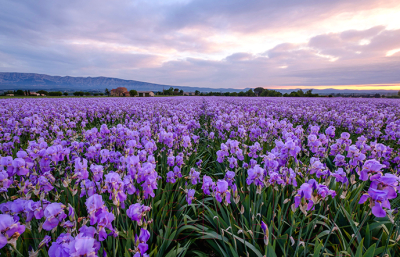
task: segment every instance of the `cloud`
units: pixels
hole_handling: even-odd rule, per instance
[[[218,1],[204,0],[139,1],[121,0],[54,1],[46,0],[39,3],[26,0],[16,1],[4,0],[0,12],[0,71],[36,72],[54,75],[90,76],[109,76],[175,85],[214,87],[245,87],[303,85],[307,86],[384,83],[399,83],[400,79],[397,71],[399,67],[400,50],[400,3],[396,1],[359,0],[353,1],[290,1],[222,0]]]

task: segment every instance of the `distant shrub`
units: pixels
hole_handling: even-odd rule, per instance
[[[62,96],[62,92],[58,91],[54,91],[52,92],[48,92],[48,95],[51,96]]]

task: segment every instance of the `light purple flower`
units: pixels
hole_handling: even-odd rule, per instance
[[[370,199],[370,205],[372,208],[372,213],[377,217],[385,217],[386,213],[383,209],[383,207],[389,209],[390,211],[390,204],[388,198],[388,193],[385,191],[372,188],[369,188],[368,192],[362,195],[359,201],[359,204],[363,204],[366,200]]]

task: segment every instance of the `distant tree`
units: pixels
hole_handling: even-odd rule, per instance
[[[30,97],[31,94],[30,90],[28,90],[28,94]]]
[[[246,96],[246,93],[242,91],[238,93],[238,96]]]
[[[73,93],[73,95],[78,96],[83,96],[84,94],[85,93],[81,91],[77,91]]]
[[[41,94],[48,95],[48,92],[44,90],[40,90],[36,92],[39,94]]]
[[[137,95],[139,93],[135,90],[130,90],[129,93],[131,97],[133,97]]]
[[[230,93],[230,96],[238,96],[238,93],[237,92],[234,92]]]
[[[196,90],[195,93],[196,96],[200,95],[200,91],[198,90]],[[400,96],[400,92],[399,90],[399,94]]]
[[[90,96],[92,94],[89,92],[84,92],[85,97],[86,96]]]
[[[327,97],[333,97],[333,95],[331,94]]]
[[[180,95],[183,95],[184,93],[183,89],[182,91],[181,89],[179,92]]]
[[[226,96],[230,96],[230,92],[225,92],[224,95]]]
[[[63,93],[64,96],[68,96],[68,93],[66,92]]]
[[[264,89],[262,93],[261,92],[261,96],[266,97],[278,97],[282,96],[282,93],[279,92],[275,90]]]
[[[246,91],[246,95],[249,96],[254,96],[255,95],[252,89],[248,89],[250,90]]]
[[[58,91],[52,91],[54,92],[49,92],[48,95],[51,96],[62,96],[62,92]]]
[[[254,93],[258,95],[256,96],[260,96],[261,94],[264,90],[264,88],[260,87],[258,87],[254,89]]]
[[[175,88],[173,92],[174,95],[178,95],[179,93],[179,89],[177,88]]]
[[[398,96],[400,96],[400,89],[398,92]]]
[[[25,94],[23,90],[18,90],[13,94],[20,96],[24,96]]]
[[[100,96],[103,96],[104,94],[105,93],[100,93]]]
[[[105,95],[109,96],[110,94],[110,92],[107,87],[105,90]]]
[[[206,95],[202,92],[198,95],[202,96]]]

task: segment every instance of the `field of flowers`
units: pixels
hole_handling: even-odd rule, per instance
[[[400,101],[384,99],[294,98],[174,97],[172,98],[0,99],[0,253],[4,256],[125,256],[259,256],[400,256],[399,206],[400,138]]]

